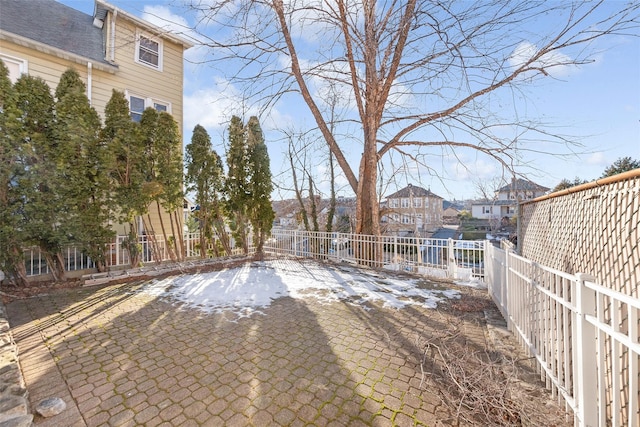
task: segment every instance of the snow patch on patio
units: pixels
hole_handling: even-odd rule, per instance
[[[191,275],[169,277],[162,280],[153,280],[142,290],[147,294],[168,299],[208,313],[233,312],[242,317],[257,313],[270,305],[273,300],[282,297],[289,297],[298,299],[313,298],[322,303],[329,303],[341,300],[360,305],[369,302],[381,303],[383,307],[399,309],[409,305],[421,306],[427,308],[435,308],[440,301],[451,298],[460,298],[460,293],[455,290],[444,290],[422,289],[417,286],[419,279],[400,278],[373,271],[369,272],[342,265],[327,265],[309,261],[287,260],[276,260],[263,262],[254,262],[240,267]]]

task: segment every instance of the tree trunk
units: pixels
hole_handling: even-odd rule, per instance
[[[50,272],[55,282],[58,282],[65,279],[64,264],[60,264],[59,255],[61,254],[52,254],[42,249],[41,250],[44,255],[46,262],[49,267]]]
[[[129,254],[129,258],[130,266],[134,268],[139,266],[140,261],[140,252],[137,245],[138,243],[138,232],[137,228],[133,223],[129,223],[130,231],[126,239],[125,247]]]
[[[359,195],[356,202],[356,216],[357,220],[356,227],[356,233],[376,236],[380,234],[379,213],[379,206],[376,188],[377,174],[377,156],[375,150],[368,149],[367,144],[360,165],[358,188],[357,194]]]
[[[26,287],[28,284],[26,269],[24,262],[25,261],[15,262],[15,264],[12,272],[16,285]],[[14,253],[14,259],[19,260],[23,260],[23,254],[21,249],[14,247],[10,250]]]
[[[165,240],[165,245],[172,261],[176,262],[176,255],[172,246],[169,241],[164,225],[161,208],[159,201],[156,198],[156,204],[160,223],[163,236]],[[175,243],[175,234],[174,237],[174,245]]]
[[[377,176],[377,155],[375,141],[375,132],[365,128],[366,139],[359,171],[359,178],[356,205],[356,234],[378,237],[380,234],[379,211],[379,206],[376,188]],[[356,258],[367,265],[374,266],[378,265],[382,260],[382,251],[375,238],[370,241],[366,241],[356,245]]]
[[[231,255],[231,247],[228,234],[225,227],[224,220],[220,219],[215,219],[214,221],[215,229],[222,244],[227,256]]]
[[[264,259],[263,246],[264,246],[265,234],[263,231],[260,231],[257,240],[256,244],[256,248],[254,256],[254,260],[258,261],[262,261]]]
[[[155,231],[151,223],[151,219],[149,214],[147,214],[147,221],[144,220],[144,216],[142,216],[143,226],[144,226],[147,245],[151,244],[152,249],[153,253],[153,260],[158,263],[162,262],[163,260],[161,256],[162,251],[161,251],[157,240]],[[149,229],[150,233],[145,231]]]
[[[204,259],[207,257],[207,249],[208,243],[207,234],[204,228],[209,226],[206,217],[203,221],[201,217],[201,226],[199,234],[200,254],[201,258]]]
[[[181,241],[183,240],[181,236],[182,232],[180,229],[180,233],[176,234],[174,223],[174,216],[177,224],[179,225],[179,223],[176,216],[171,213],[169,213],[170,223],[173,238],[174,238],[175,255],[178,261],[183,261],[183,254]]]
[[[244,255],[248,255],[249,249],[248,245],[249,245],[248,233],[247,226],[246,216],[242,214],[238,214],[239,225],[239,237],[240,237]]]
[[[179,214],[180,212],[177,208],[174,212],[174,216],[176,224],[178,228],[178,239],[180,254],[179,259],[184,260],[186,256],[186,247],[184,237],[184,228],[181,224],[179,218]]]

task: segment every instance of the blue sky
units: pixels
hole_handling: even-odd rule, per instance
[[[618,158],[628,156],[640,160],[640,37],[611,36],[595,43],[595,63],[564,71],[554,79],[542,80],[525,88],[526,103],[518,99],[498,99],[496,107],[517,111],[550,124],[553,130],[574,137],[582,146],[573,148],[574,154],[565,147],[540,144],[540,150],[556,154],[552,155],[529,152],[525,154],[519,171],[538,184],[553,188],[562,178],[595,179]],[[185,145],[190,141],[192,128],[199,123],[207,129],[218,154],[224,154],[224,132],[231,114],[243,114],[232,109],[238,104],[240,95],[219,72],[207,65],[187,63],[185,70]],[[489,183],[489,187],[503,175],[498,164],[468,151],[456,156],[432,157],[431,172],[415,167],[409,167],[409,175],[399,178],[387,188],[387,195],[408,182],[421,185],[447,199],[460,199],[478,197],[478,184]],[[284,171],[287,165],[286,153],[287,145],[281,141],[281,133],[275,130],[275,122],[281,127],[295,126],[297,130],[314,125],[302,101],[289,97],[286,102],[276,105],[269,117],[260,117],[272,162],[272,170],[277,182],[285,186],[290,181]],[[163,23],[163,18],[190,25],[190,16],[178,7],[179,1],[113,0],[109,2],[130,13],[156,23]],[[58,0],[89,15],[93,13],[93,0]],[[358,153],[347,153],[353,169],[357,173]],[[343,195],[351,195],[343,179],[339,179]],[[200,53],[197,48],[187,53],[187,58],[196,58]],[[290,193],[282,191],[274,193],[274,198],[289,197]],[[316,174],[326,173],[325,166],[316,165]],[[619,2],[613,0],[604,6],[620,6]],[[324,181],[318,184],[325,192],[328,184]]]

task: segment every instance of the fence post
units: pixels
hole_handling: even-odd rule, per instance
[[[510,298],[510,262],[509,262],[512,251],[505,247],[504,281],[504,283],[501,283],[501,292],[502,304],[506,309],[507,317],[506,315],[507,329],[513,333],[513,324],[511,314],[512,313],[511,308],[509,304]]]
[[[448,257],[447,263],[449,275],[451,277],[456,278],[456,267],[457,267],[455,258],[454,249],[454,243],[453,239],[449,238],[447,242],[448,248],[447,259]]]
[[[577,272],[575,285],[576,309],[574,322],[575,332],[573,343],[574,353],[574,396],[577,408],[578,426],[594,426],[598,424],[598,386],[602,387],[602,384],[598,384],[597,375],[602,379],[602,373],[598,373],[597,358],[598,351],[602,351],[601,342],[596,348],[596,327],[587,320],[588,315],[594,316],[596,312],[596,291],[586,287],[584,282],[596,280],[593,276]]]
[[[393,238],[394,255],[393,256],[392,265],[396,265],[397,269],[400,270],[400,262],[398,254],[398,248],[397,235],[394,235]]]
[[[115,252],[116,256],[115,260],[115,264],[112,265],[114,266],[118,266],[120,263],[120,251],[119,236],[116,236],[115,241]]]

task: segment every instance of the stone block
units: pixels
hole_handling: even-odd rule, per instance
[[[10,415],[8,416],[4,415],[0,415],[0,427],[31,427],[33,423],[33,415],[29,414],[27,415],[18,415],[14,416]]]
[[[7,415],[23,415],[28,414],[28,403],[26,399],[22,397],[18,396],[5,396],[0,398],[0,414]]]
[[[41,401],[36,405],[35,410],[39,414],[44,417],[51,417],[59,414],[66,409],[66,404],[62,398],[56,397],[50,397],[52,398],[47,398]]]

